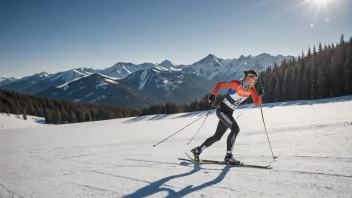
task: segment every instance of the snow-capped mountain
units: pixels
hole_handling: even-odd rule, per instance
[[[224,70],[224,66],[225,67],[227,66],[223,64],[223,60],[219,58],[218,58],[212,54],[210,54],[201,60],[193,64],[191,67],[194,71],[197,74],[209,80],[220,73],[220,72]]]
[[[122,79],[127,77],[129,75],[137,71],[144,70],[146,70],[154,67],[158,65],[151,63],[145,63],[138,65],[132,64],[134,63],[128,63],[120,62],[118,63],[117,63],[111,67],[98,71],[101,74],[118,79]]]
[[[95,70],[88,68],[78,68],[76,69],[72,69],[68,71],[61,72],[54,74],[50,74],[46,72],[42,72],[34,75],[25,77],[18,80],[13,83],[3,86],[0,88],[8,89],[25,93],[30,94],[35,94],[51,87],[57,86],[80,78],[84,77],[96,72]]]
[[[129,88],[113,79],[103,75],[95,73],[58,86],[50,88],[37,94],[41,96],[64,100],[75,102],[80,102],[96,104],[117,105],[127,107],[131,107],[132,103],[136,109],[148,105],[153,104],[155,100],[134,90]]]
[[[57,73],[52,75],[49,79],[51,81],[55,81],[60,80],[63,82],[69,82],[74,80],[80,78],[90,75],[97,72],[93,69],[87,68],[75,68],[77,69],[72,69],[68,71],[62,72]]]
[[[127,86],[142,93],[152,96],[157,99],[164,101],[185,102],[190,102],[188,101],[199,99],[199,97],[210,90],[210,86],[206,86],[211,82],[203,78],[194,74],[185,72],[184,71],[166,70],[163,68],[156,67],[148,70],[135,72],[135,73],[120,81]]]
[[[27,76],[15,81],[12,83],[6,84],[0,87],[3,89],[5,89],[17,91],[27,93],[26,90],[36,85],[41,83],[44,80],[50,77],[51,75],[46,72],[40,72],[42,73],[37,73],[31,76]]]
[[[168,60],[164,60],[162,63],[158,64],[160,67],[173,71],[180,71],[182,70],[184,66],[182,65],[180,66]]]
[[[253,69],[260,72],[271,66],[275,64],[279,64],[285,59],[290,59],[294,57],[290,56],[284,56],[280,55],[276,56],[272,56],[264,53],[254,57],[252,56],[241,56],[237,59],[223,59],[219,58],[212,54],[210,54],[201,60],[191,65],[192,70],[197,74],[209,80],[214,79],[214,78],[219,79],[230,76],[233,78],[238,78],[242,76],[243,70],[248,69]]]
[[[248,69],[253,69],[260,72],[275,64],[279,65],[285,59],[290,59],[294,57],[290,56],[273,56],[264,53],[256,56],[241,56],[237,59],[222,59],[210,54],[201,60],[190,65],[178,65],[168,60],[159,63],[145,63],[137,65],[132,63],[119,62],[111,67],[102,70],[98,70],[87,68],[78,68],[54,74],[49,74],[45,72],[26,77],[9,84],[1,86],[2,89],[8,89],[31,94],[43,93],[47,96],[74,101],[91,102],[105,104],[114,104],[118,105],[125,104],[129,105],[133,107],[132,101],[137,98],[147,98],[147,105],[152,101],[170,101],[186,103],[199,98],[213,89],[214,84],[219,81],[238,79],[243,77],[243,70]],[[104,93],[105,98],[107,93],[104,85],[95,87],[96,81],[88,80],[94,77],[108,79],[118,83],[119,91],[110,94],[109,99],[92,100],[84,98],[91,92],[85,91],[75,91],[76,94],[68,94],[71,92],[59,91],[54,95],[53,90],[59,89],[71,83],[74,84],[83,80],[87,83],[84,90],[91,88],[97,89],[93,93]],[[122,97],[134,98],[129,102],[126,98],[123,102]],[[120,101],[115,99],[120,97]],[[117,91],[112,89],[111,91]]]
[[[8,78],[0,77],[0,86],[1,86],[15,82],[17,79],[15,78]]]

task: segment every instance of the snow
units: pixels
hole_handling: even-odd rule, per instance
[[[11,114],[8,116],[7,114],[1,113],[0,114],[0,131],[6,129],[28,128],[32,127],[43,126],[43,123],[45,123],[45,119],[40,117],[30,116],[28,115],[26,120],[23,119],[23,115],[20,115],[18,119],[16,115]],[[0,194],[1,196],[1,192]]]
[[[99,101],[106,98],[106,96],[104,95],[102,95],[89,102],[90,103],[98,102]]]
[[[161,71],[168,71],[170,70],[166,68],[161,66],[155,66],[154,68]]]
[[[146,70],[154,67],[155,65],[156,64],[149,63],[145,63],[138,65],[132,64],[134,63],[128,63],[120,62],[113,65],[113,66],[100,71],[99,73],[107,76],[119,79],[123,79],[130,75],[131,74],[137,71]]]
[[[182,71],[182,69],[174,68],[175,67],[170,67],[170,70],[173,71]]]
[[[94,94],[94,92],[90,92],[90,93],[86,95],[83,99],[88,97]]]
[[[280,64],[285,58],[288,59],[293,58],[290,56],[285,57],[281,55],[276,56],[272,56],[268,54],[263,53],[256,56],[240,56],[237,60],[236,58],[232,59],[221,59],[211,54],[206,57],[200,61],[199,61],[190,66],[197,74],[202,76],[210,80],[217,76],[222,76],[222,75],[235,77],[233,76],[235,75],[238,77],[242,75],[242,71],[246,69],[253,69],[259,72],[264,70],[270,66],[273,66],[275,63]]]
[[[147,71],[143,71],[141,74],[141,80],[140,81],[139,90],[142,90],[147,82],[148,81],[148,77],[147,77],[149,72]]]
[[[68,71],[56,73],[56,74],[48,80],[53,81],[55,81],[60,79],[65,82],[69,83],[80,79],[88,76],[92,73],[83,71],[84,70],[78,71],[77,69],[73,69]]]
[[[237,120],[241,129],[234,148],[234,154],[238,159],[247,163],[262,165],[271,164],[272,169],[267,170],[216,165],[197,164],[178,160],[179,157],[187,158],[184,153],[197,146],[214,133],[218,120],[213,110],[209,115],[201,130],[191,144],[187,144],[203,122],[204,117],[156,147],[154,145],[200,117],[206,115],[206,111],[168,115],[154,115],[66,125],[43,125],[43,127],[9,128],[0,130],[0,197],[172,197],[256,197],[352,197],[352,118],[351,114],[352,104],[352,96],[325,100],[299,101],[263,105],[263,112],[274,154],[279,157],[273,162],[259,108],[255,107],[246,110]],[[225,154],[228,131],[221,140],[205,150],[201,157],[205,159],[222,160]],[[245,110],[246,106],[242,106],[233,113],[235,118]],[[17,123],[28,122],[13,118]]]
[[[113,80],[118,80],[119,78],[112,77],[104,75],[100,73],[98,74],[102,76],[105,78],[107,78]]]
[[[119,83],[113,80],[109,79],[105,79],[105,81],[110,83],[113,84],[119,84]]]
[[[98,82],[100,83],[96,85],[96,89],[98,89],[98,87],[102,87],[103,89],[107,89],[106,88],[108,84],[109,83],[104,82],[106,81],[100,81],[102,82]]]
[[[176,64],[168,60],[164,60],[163,62],[158,65],[160,66],[168,69],[175,68],[178,66]]]
[[[124,66],[122,66],[125,71],[130,74],[133,73],[131,72]]]
[[[19,79],[14,78],[10,77],[12,78],[8,78],[0,77],[0,86],[1,86],[15,82],[17,80]]]

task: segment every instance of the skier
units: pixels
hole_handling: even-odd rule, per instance
[[[238,164],[242,163],[234,158],[232,152],[235,141],[238,134],[240,130],[238,125],[232,115],[235,109],[245,100],[251,95],[254,102],[256,106],[260,106],[264,93],[264,89],[263,87],[258,90],[258,94],[254,87],[254,86],[258,79],[257,72],[253,70],[244,70],[244,79],[238,80],[233,80],[229,82],[219,82],[214,89],[209,99],[209,103],[212,104],[214,103],[216,94],[217,94],[220,88],[229,88],[229,89],[223,101],[217,106],[216,110],[216,114],[219,119],[218,125],[214,135],[205,140],[205,141],[202,145],[191,150],[194,156],[194,160],[199,161],[199,156],[206,148],[211,146],[215,142],[219,141],[229,127],[231,131],[227,139],[227,150],[224,161],[225,163]]]

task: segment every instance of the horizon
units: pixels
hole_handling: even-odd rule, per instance
[[[34,1],[23,0],[18,2],[10,1],[0,2],[0,39],[0,76],[20,78],[42,72],[55,73],[77,68],[105,69],[119,62],[127,62],[135,64],[150,63],[160,64],[163,60],[168,60],[178,65],[190,65],[211,54],[222,59],[236,59],[242,56],[255,56],[264,53],[274,56],[280,55],[297,57],[320,43],[324,46],[338,42],[341,35],[347,40],[352,36],[352,25],[347,25],[352,17],[352,1],[344,0],[289,0],[285,1],[275,0],[261,0],[235,1],[225,0],[220,3],[208,0],[187,2],[165,2],[161,0],[154,0],[146,2],[138,0],[133,0],[126,2],[120,2],[108,0],[97,3],[93,0],[69,2],[71,1],[49,2],[40,0]]]
[[[283,57],[292,56],[294,55],[286,55],[280,54],[274,55],[270,54],[263,52],[265,53],[261,53],[254,55],[240,55],[239,57],[231,58],[225,58],[219,57],[214,54],[210,53],[211,54],[206,55],[202,58],[191,63],[192,64],[175,63],[174,61],[167,59],[164,60],[159,63],[145,62],[136,63],[130,62],[124,62],[120,61],[116,62],[112,65],[105,67],[99,68],[85,67],[87,66],[78,67],[74,67],[70,68],[67,70],[59,70],[54,72],[40,71],[32,73],[31,73],[28,75],[23,76],[16,78],[18,77],[9,76],[11,77],[5,76],[0,76],[0,78],[13,78],[20,79],[25,77],[43,73],[54,74],[61,72],[62,72],[75,69],[79,69],[84,68],[97,70],[101,69],[105,69],[114,66],[115,64],[122,63],[131,63],[135,65],[140,65],[145,63],[160,64],[165,61],[169,61],[177,65],[177,66],[182,65],[192,65],[197,62],[205,58],[210,55],[214,55],[214,56],[223,60],[227,60],[231,59],[231,60],[235,59],[239,59],[242,56],[246,57],[253,56],[251,57],[256,57],[263,54],[267,54],[273,56],[273,57],[280,56],[285,56]],[[296,55],[298,56],[293,56],[296,58],[300,55]]]

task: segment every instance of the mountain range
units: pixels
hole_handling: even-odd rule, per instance
[[[210,54],[201,60],[190,65],[178,65],[168,60],[166,60],[161,63],[145,63],[137,65],[132,63],[123,62],[119,62],[112,66],[105,69],[77,68],[53,74],[43,72],[17,79],[11,78],[0,78],[0,89],[11,90],[19,92],[70,101],[97,104],[113,105],[134,108],[139,108],[154,104],[163,102],[188,103],[201,97],[212,90],[218,81],[225,81],[233,79],[239,79],[243,77],[243,70],[248,69],[253,69],[259,72],[275,64],[280,64],[284,59],[288,60],[293,58],[293,56],[274,56],[264,53],[257,56],[241,56],[237,59],[222,59]]]

